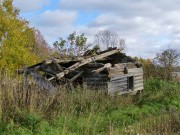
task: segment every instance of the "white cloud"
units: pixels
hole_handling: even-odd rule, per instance
[[[13,3],[16,7],[17,7],[23,12],[28,12],[38,10],[42,8],[44,6],[48,5],[50,2],[50,0],[14,0]]]
[[[50,11],[52,10],[48,10],[46,11],[41,14],[40,15],[37,19],[39,20],[38,22],[40,26],[53,27],[61,26],[63,27],[67,25],[72,24],[75,20],[77,16],[77,13],[73,11],[64,11],[58,10]]]
[[[30,20],[31,24],[41,30],[42,33],[50,44],[58,38],[66,36],[74,31],[81,33],[85,33],[89,40],[89,42],[93,42],[95,34],[100,30],[106,29],[110,29],[118,33],[120,37],[125,38],[127,47],[127,54],[133,56],[139,56],[147,58],[153,58],[156,52],[164,49],[169,47],[174,48],[180,51],[180,7],[179,9],[180,1],[178,0],[157,0],[159,1],[151,0],[59,0],[58,10],[55,5],[52,10],[49,9],[45,11],[41,11],[33,15]],[[24,11],[32,11],[40,9],[44,6],[47,5],[50,0],[33,0],[29,1],[25,0],[15,0],[14,3]],[[97,14],[96,18],[92,18],[89,22],[85,22],[81,21],[88,16],[88,13],[93,13]],[[78,22],[78,26],[74,23]],[[85,13],[85,15],[80,13]]]

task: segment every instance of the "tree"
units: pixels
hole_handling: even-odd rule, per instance
[[[155,68],[151,59],[146,59],[135,57],[134,58],[136,61],[137,62],[141,63],[143,68],[143,75],[144,79],[147,79],[151,77],[154,77],[155,76],[154,72],[155,74],[154,70]]]
[[[54,42],[53,45],[56,51],[58,51],[58,53],[62,56],[63,54],[63,56],[67,55],[74,56],[78,56],[80,55],[88,49],[91,45],[92,44],[87,44],[87,39],[84,34],[84,33],[80,35],[77,35],[76,32],[74,32],[70,34],[66,40],[62,38],[59,38],[59,40]]]
[[[120,50],[124,50],[125,48],[125,39],[119,38],[118,34],[117,33],[110,30],[102,30],[104,31],[99,31],[95,36],[95,41],[94,41],[96,45],[100,46],[100,48],[102,48],[107,47],[105,48],[114,47],[112,48],[116,47],[122,49]]]
[[[35,53],[38,58],[38,59],[42,60],[48,57],[49,55],[50,57],[51,50],[50,46],[48,44],[39,30],[35,30],[35,43],[37,47],[35,48],[33,53]]]
[[[167,49],[163,51],[156,54],[156,56],[154,60],[154,63],[159,70],[158,72],[160,77],[163,79],[172,79],[172,74],[174,67],[176,67],[180,61],[180,52],[179,54],[176,50],[172,49]]]
[[[38,53],[38,45],[36,45],[40,42],[37,42],[36,30],[33,28],[29,27],[29,25],[28,21],[24,19],[19,16],[19,9],[15,8],[12,3],[14,2],[11,0],[1,0],[0,7],[0,67],[4,69],[8,68],[9,69],[13,70],[18,68],[22,68],[23,65],[30,65],[37,62],[39,56],[37,55]]]

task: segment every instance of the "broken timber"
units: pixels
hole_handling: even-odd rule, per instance
[[[20,73],[25,72],[26,77],[28,73],[38,86],[42,89],[53,90],[59,85],[66,86],[72,90],[76,85],[80,85],[84,87],[92,87],[96,89],[100,89],[107,90],[110,95],[119,95],[129,93],[136,93],[143,90],[143,74],[142,65],[138,63],[130,57],[120,52],[120,50],[115,48],[109,48],[109,49],[101,52],[91,53],[86,53],[81,57],[76,57],[63,59],[55,58],[48,60],[42,62],[27,68],[24,71],[20,69]],[[27,81],[27,77],[24,79]],[[27,83],[23,83],[26,85]]]
[[[107,52],[103,54],[98,55],[93,57],[88,58],[76,63],[68,68],[62,72],[59,73],[55,76],[59,79],[60,79],[70,72],[80,67],[89,63],[100,59],[116,53],[120,51],[119,49],[115,50],[112,51],[108,52]],[[52,77],[48,80],[51,80],[55,78],[56,77]]]

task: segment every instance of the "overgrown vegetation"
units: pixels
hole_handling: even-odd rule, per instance
[[[7,73],[1,75],[0,86],[0,96],[1,94],[0,103],[1,112],[0,115],[1,119],[0,134],[41,134],[39,135],[48,134],[124,134],[154,134],[152,133],[177,134],[180,132],[180,118],[179,120],[180,112],[179,113],[180,105],[180,83],[171,81],[167,81],[151,78],[145,81],[144,89],[141,100],[134,96],[127,95],[114,97],[110,97],[103,91],[83,90],[79,86],[76,90],[69,93],[65,89],[61,88],[54,92],[49,93],[46,91],[39,90],[36,86],[32,85],[29,86],[29,93],[24,92],[21,78],[12,79],[8,77]]]
[[[178,66],[180,63],[180,54],[177,50],[173,49],[166,49],[162,51],[157,53],[155,58],[151,60],[149,59],[144,59],[135,57],[136,61],[142,63],[144,72],[144,78],[146,79],[152,77],[159,78],[163,80],[172,80],[176,78],[173,74],[174,71],[175,73],[175,69],[177,69],[180,67]],[[178,78],[175,80],[179,80]]]

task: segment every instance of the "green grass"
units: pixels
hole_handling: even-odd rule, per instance
[[[81,135],[102,134],[100,135],[109,134],[151,134],[155,133],[174,134],[178,134],[180,131],[180,118],[179,120],[180,112],[180,83],[169,81],[165,81],[152,78],[144,81],[144,89],[141,100],[139,100],[134,96],[126,95],[122,96],[110,97],[101,91],[83,90],[79,88],[69,94],[63,88],[54,93],[40,92],[35,86],[29,87],[28,103],[24,102],[25,97],[26,97],[21,85],[8,85],[10,81],[6,84],[0,85],[1,91],[1,111],[0,134],[5,135],[31,135],[35,134],[40,135],[58,135],[65,134]]]

